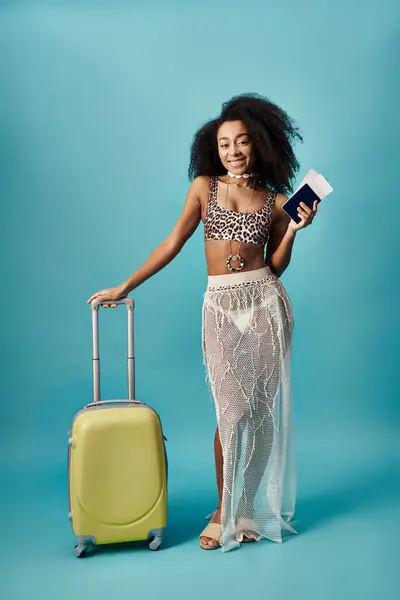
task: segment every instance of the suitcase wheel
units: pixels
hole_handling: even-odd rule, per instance
[[[85,544],[77,544],[74,549],[74,553],[77,558],[84,558],[88,550],[88,546]]]
[[[156,536],[150,541],[149,546],[149,548],[153,551],[157,551],[160,546],[162,542],[162,537],[160,536]]]

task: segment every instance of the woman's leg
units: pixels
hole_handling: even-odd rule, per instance
[[[271,317],[269,311],[261,310],[255,315],[253,323],[256,340],[248,345],[255,350],[251,354],[252,373],[255,384],[251,394],[253,407],[252,415],[247,424],[247,437],[245,451],[245,466],[243,472],[243,489],[236,515],[237,520],[241,518],[251,522],[255,529],[255,533],[268,535],[271,539],[278,536],[277,529],[279,524],[269,503],[267,495],[267,486],[271,471],[279,459],[276,447],[272,456],[275,432],[279,432],[279,411],[275,412],[275,405],[280,402],[281,386],[281,371],[285,355],[291,342],[291,330],[287,321],[279,322]],[[244,529],[252,538],[251,530]],[[280,495],[277,487],[276,494]]]
[[[223,480],[223,456],[221,443],[219,433],[218,426],[215,433],[214,442],[214,454],[215,460],[216,478],[218,493],[218,501],[217,510],[212,521],[217,523],[221,523],[221,510],[222,502]],[[219,544],[216,540],[203,536],[201,538],[203,544],[206,544],[212,548],[218,546]]]
[[[215,461],[216,475],[218,494],[218,511],[220,511],[222,501],[223,481],[223,456],[221,443],[219,433],[219,429],[217,427],[214,439],[214,451]]]
[[[224,311],[215,310],[206,304],[203,314],[204,353],[208,377],[211,387],[216,408],[218,427],[214,440],[216,474],[219,498],[218,509],[213,520],[222,524],[222,536],[220,542],[226,548],[236,546],[235,509],[241,494],[242,482],[239,467],[242,454],[242,439],[245,432],[247,414],[249,408],[247,399],[244,394],[242,380],[247,379],[248,362],[241,349],[242,332],[232,320],[228,318]],[[214,547],[216,543],[211,540],[210,545]],[[230,301],[228,296],[223,303]]]
[[[258,426],[253,422],[248,424],[247,437],[245,455],[245,464],[243,472],[243,488],[236,514],[236,520],[241,518],[254,519],[255,499],[261,483],[266,474],[271,453],[274,433],[274,425],[273,418],[268,415],[264,415],[265,418],[263,424]],[[267,512],[268,508],[266,503],[263,508],[263,512]],[[265,491],[265,502],[267,502],[266,495],[266,488]]]

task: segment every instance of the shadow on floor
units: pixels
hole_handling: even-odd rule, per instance
[[[282,532],[284,543],[301,538],[301,534],[324,527],[328,523],[343,516],[350,515],[381,503],[392,501],[394,506],[400,499],[400,473],[399,466],[395,461],[371,466],[368,471],[355,471],[352,479],[342,479],[334,473],[331,482],[331,488],[308,496],[298,497],[295,520],[290,523],[300,535],[296,536],[285,531]],[[168,521],[166,534],[160,550],[177,547],[189,541],[196,542],[202,530],[207,524],[205,517],[216,508],[216,494],[213,485],[207,491],[204,486],[199,486],[201,490],[189,489],[174,490],[169,494]],[[147,542],[136,542],[97,547],[94,553],[106,553],[125,552],[130,546],[137,551],[149,551]]]
[[[175,495],[170,498],[169,505],[168,534],[165,541],[165,548],[179,545],[195,538],[199,539],[200,534],[207,524],[206,516],[216,509],[217,499],[215,492],[211,489],[201,494],[189,491],[180,495]]]

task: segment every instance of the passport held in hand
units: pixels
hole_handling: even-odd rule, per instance
[[[319,202],[334,190],[322,175],[311,169],[306,175],[297,190],[288,199],[282,206],[282,208],[290,218],[294,220],[297,224],[300,223],[301,219],[298,214],[297,209],[301,201],[311,208],[313,208],[314,201]]]

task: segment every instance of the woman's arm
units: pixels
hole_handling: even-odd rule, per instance
[[[275,210],[273,214],[273,220],[267,250],[267,255],[266,259],[268,264],[277,277],[280,277],[289,265],[291,257],[294,242],[297,231],[305,228],[312,224],[314,218],[318,211],[318,205],[316,200],[311,208],[301,201],[298,209],[299,223],[297,223],[288,216],[282,209],[282,204],[288,199],[282,194],[278,194],[276,198]]]
[[[288,228],[291,219],[281,208],[282,205],[288,198],[282,194],[278,194],[276,198],[275,210],[273,214],[273,219],[267,249],[267,262],[274,274],[279,278],[287,268],[290,262],[296,232]]]
[[[201,220],[201,204],[200,200],[201,190],[204,183],[203,178],[198,177],[194,180],[188,192],[183,210],[173,229],[166,239],[154,250],[146,261],[120,286],[124,295],[136,288],[171,262],[179,253],[188,239],[193,235]]]

